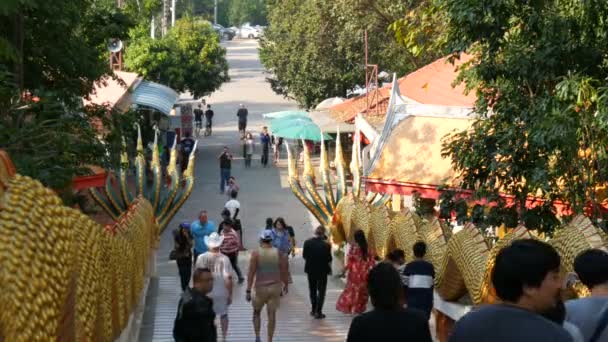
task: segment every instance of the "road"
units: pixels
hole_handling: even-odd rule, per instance
[[[312,234],[311,216],[292,194],[287,183],[287,171],[283,164],[279,167],[262,168],[258,156],[254,156],[253,168],[245,169],[239,148],[236,114],[239,104],[244,104],[249,110],[248,129],[258,134],[265,123],[263,113],[297,108],[296,104],[273,93],[265,79],[264,70],[259,60],[256,40],[237,40],[225,43],[230,70],[231,81],[225,84],[207,99],[215,113],[213,136],[199,139],[196,167],[196,183],[191,195],[162,235],[157,256],[157,276],[150,283],[139,341],[172,341],[171,335],[179,293],[179,280],[175,263],[167,260],[172,246],[171,230],[184,221],[193,221],[202,209],[208,210],[210,219],[218,223],[226,197],[219,193],[219,164],[217,158],[224,146],[228,146],[234,153],[235,157],[232,168],[232,174],[237,177],[241,187],[239,198],[242,207],[241,216],[244,228],[244,244],[247,249],[257,248],[258,235],[267,217],[284,217],[288,224],[294,227],[299,246]],[[290,263],[294,282],[288,295],[283,298],[278,314],[277,332],[274,341],[343,341],[352,317],[336,312],[334,306],[343,285],[340,281],[333,279],[329,281],[325,312],[328,317],[324,320],[314,320],[309,315],[308,293],[301,256],[296,256]],[[234,302],[229,311],[231,322],[227,342],[254,341],[251,305],[244,300],[245,285],[236,285]],[[248,254],[244,253],[240,258],[241,269],[246,270]],[[265,335],[265,318],[263,318],[263,336]]]

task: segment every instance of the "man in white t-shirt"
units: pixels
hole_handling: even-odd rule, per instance
[[[230,211],[230,218],[232,219],[236,219],[238,214],[240,211],[240,202],[236,199],[238,194],[237,190],[233,190],[230,194],[230,200],[226,202],[225,207],[227,209]]]

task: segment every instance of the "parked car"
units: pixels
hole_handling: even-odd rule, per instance
[[[212,24],[213,27],[217,34],[219,35],[220,39],[227,40],[231,40],[234,38],[236,34],[233,30],[225,28],[221,25],[217,24]]]
[[[247,38],[252,39],[261,37],[260,36],[260,31],[253,27],[242,25],[239,31],[239,37],[242,38]]]

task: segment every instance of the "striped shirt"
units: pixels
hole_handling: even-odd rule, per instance
[[[430,315],[433,305],[433,293],[435,272],[432,264],[426,261],[419,259],[417,259],[407,264],[403,272],[406,279],[407,295],[407,303],[408,307],[418,309]]]
[[[238,252],[240,247],[240,240],[237,232],[233,229],[227,230],[222,230],[222,235],[224,239],[220,247],[220,251],[224,254],[228,255],[229,254],[233,254]]]

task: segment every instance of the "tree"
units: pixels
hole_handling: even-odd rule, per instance
[[[409,52],[416,56],[423,54],[434,53],[441,55],[447,54],[447,14],[445,8],[446,4],[445,0],[409,0],[409,10],[405,16],[393,22],[390,26],[390,30],[394,32],[396,40],[408,49]]]
[[[110,116],[98,116],[102,112],[90,113],[82,110],[82,98],[90,93],[95,83],[110,72],[106,47],[109,38],[126,39],[129,29],[134,23],[126,12],[116,8],[114,1],[104,0],[49,1],[29,0],[19,0],[0,3],[0,148],[7,151],[21,174],[33,177],[64,195],[74,176],[90,173],[86,165],[110,166],[112,162],[107,156],[117,152],[98,138],[99,133],[90,125],[93,119],[101,120],[108,132],[117,132]]]
[[[87,95],[92,89],[94,82],[109,71],[106,45],[109,38],[124,38],[131,23],[121,11],[90,0],[60,1],[20,0],[6,3],[0,9],[0,64],[5,65],[15,77],[15,85],[21,89],[36,89],[41,87],[52,88],[54,93],[65,103],[77,104],[80,97]],[[49,20],[49,18],[61,18],[61,20]]]
[[[231,25],[239,26],[248,22],[253,25],[267,25],[266,0],[229,0],[228,11],[228,18]]]
[[[190,91],[194,97],[201,97],[207,95],[220,87],[222,83],[228,80],[228,66],[225,56],[225,49],[220,46],[218,37],[208,22],[189,16],[187,16],[176,21],[175,27],[170,30],[166,36],[160,39],[150,39],[144,32],[132,35],[137,37],[127,48],[125,54],[125,65],[127,69],[136,72],[147,79],[164,84],[179,92]]]
[[[426,53],[415,56],[394,40],[386,28],[406,12],[407,6],[401,3],[387,0],[338,0],[330,2],[314,0],[298,1],[269,1],[269,26],[261,43],[260,55],[263,63],[271,74],[268,79],[274,91],[296,100],[300,105],[309,108],[326,98],[334,96],[346,96],[347,90],[365,83],[364,32],[368,30],[370,63],[379,65],[381,71],[394,72],[402,75],[427,63],[435,57],[435,53]]]
[[[135,132],[133,124],[138,121],[138,113],[134,112],[119,115],[106,107],[98,107],[83,111],[70,110],[53,92],[41,90],[36,91],[36,100],[22,97],[18,89],[11,80],[14,76],[5,71],[0,73],[0,148],[8,152],[20,173],[37,179],[47,186],[57,190],[63,198],[67,198],[69,186],[75,176],[90,174],[89,165],[109,167],[118,165],[122,139],[132,140]],[[90,123],[94,120],[103,126],[103,133],[99,131]]]
[[[606,149],[608,145],[608,93],[604,85],[608,72],[608,20],[608,3],[604,1],[559,1],[445,0],[448,46],[453,51],[468,51],[476,56],[460,76],[469,89],[475,89],[478,96],[475,111],[479,117],[469,130],[453,134],[446,139],[444,145],[444,156],[451,158],[455,169],[460,173],[465,188],[475,190],[479,196],[497,196],[499,191],[515,195],[520,219],[526,214],[525,203],[528,196],[539,196],[551,202],[561,200],[570,204],[576,213],[581,213],[589,203],[597,204],[596,187],[608,181],[605,170],[608,165]]]

